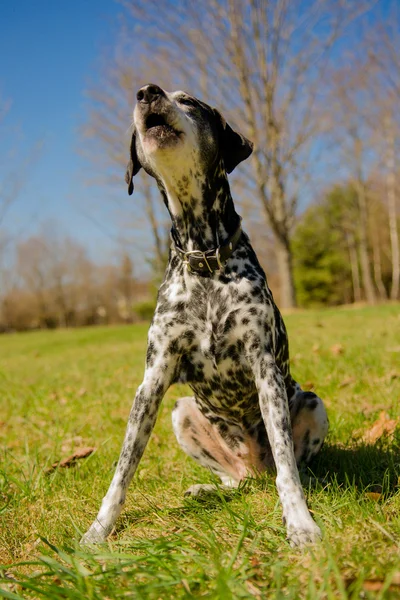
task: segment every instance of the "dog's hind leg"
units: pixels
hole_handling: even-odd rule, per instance
[[[306,464],[318,453],[322,446],[328,431],[329,423],[325,407],[322,400],[315,393],[298,389],[294,396],[289,403],[295,457],[298,465],[302,463]]]
[[[238,426],[233,428],[232,444],[228,444],[219,431],[216,425],[212,423],[202,414],[193,397],[185,397],[178,400],[173,410],[172,417],[173,428],[178,441],[183,450],[197,462],[217,475],[221,480],[223,485],[229,487],[237,487],[246,476],[253,475],[257,468],[263,470],[264,466],[252,463],[252,454],[259,456],[261,452],[252,450],[252,445],[256,444],[255,440],[251,440]],[[215,486],[211,484],[197,484],[192,486],[186,491],[185,495],[196,495],[216,490]]]
[[[224,485],[231,487],[237,487],[240,481],[246,477],[247,470],[242,459],[234,454],[222,437],[215,426],[201,413],[193,397],[184,397],[177,401],[172,414],[172,422],[175,435],[182,449],[197,462],[218,476]],[[194,495],[206,491],[211,491],[216,486],[199,484],[192,487],[185,493]]]
[[[127,489],[139,463],[155,423],[160,403],[174,376],[175,363],[170,356],[169,363],[165,360],[155,361],[152,367],[146,369],[143,382],[138,389],[135,398],[130,414],[122,448],[114,476],[95,520],[82,538],[81,543],[99,543],[104,541],[111,531],[124,505]]]

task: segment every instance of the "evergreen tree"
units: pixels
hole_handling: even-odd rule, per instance
[[[356,248],[357,241],[356,234],[356,197],[354,189],[350,186],[342,187],[337,186],[328,193],[320,204],[311,206],[304,214],[294,233],[293,241],[295,281],[298,295],[299,305],[305,307],[325,305],[335,305],[350,302],[354,299],[353,282],[354,276],[354,269],[358,269],[357,254],[355,250],[355,264],[351,262],[352,250]]]

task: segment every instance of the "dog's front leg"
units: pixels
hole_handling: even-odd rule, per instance
[[[106,495],[103,500],[97,517],[83,537],[80,543],[100,543],[104,541],[111,531],[124,505],[127,489],[139,463],[155,423],[160,403],[173,378],[175,365],[171,358],[169,363],[160,363],[146,369],[143,381],[137,391],[131,411],[121,452],[114,476]]]
[[[259,395],[260,408],[267,432],[277,471],[276,483],[283,511],[283,518],[287,528],[288,538],[292,546],[300,546],[317,541],[321,536],[321,531],[312,518],[309,512],[302,489],[294,453],[288,403],[283,378],[273,356],[267,352],[257,356],[253,351],[252,361],[256,384]]]

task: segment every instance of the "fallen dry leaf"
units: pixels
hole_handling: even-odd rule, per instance
[[[260,560],[256,556],[252,556],[250,559],[250,562],[253,568],[259,568],[261,564]]]
[[[364,591],[375,592],[380,591],[386,585],[385,581],[376,579],[366,579],[362,584],[362,588]],[[387,591],[399,591],[400,585],[400,572],[394,573],[391,579],[389,587],[388,586]],[[349,587],[356,580],[350,579],[345,582],[346,587]]]
[[[32,554],[35,549],[39,546],[41,542],[41,538],[37,538],[34,542],[27,543],[24,548],[22,554],[21,552],[20,558],[25,558]]]
[[[376,405],[371,404],[369,400],[365,400],[361,406],[360,411],[366,416],[367,416],[379,410],[379,411],[386,410],[388,407],[387,403],[383,403]],[[360,436],[364,434],[362,430],[361,432],[359,432]]]
[[[52,464],[51,467],[46,470],[46,473],[50,472],[54,469],[59,467],[64,468],[72,466],[76,461],[77,459],[81,459],[86,457],[93,453],[97,449],[93,447],[84,447],[82,448],[76,449],[74,453],[68,457],[60,461],[58,461]]]
[[[247,580],[246,580],[245,584],[248,590],[251,595],[257,598],[262,598],[261,592],[251,581]]]
[[[375,502],[377,502],[382,498],[382,494],[377,492],[367,492],[365,495],[371,500]]]
[[[302,386],[302,389],[305,391],[310,391],[314,389],[315,388],[315,384],[314,383],[310,381],[306,381]]]
[[[379,591],[384,587],[385,583],[384,581],[378,580],[365,580],[363,583],[363,589],[366,591]],[[392,582],[389,586],[388,591],[392,591],[399,590],[400,584],[395,582]]]
[[[353,376],[349,376],[345,378],[344,378],[338,387],[341,388],[345,387],[356,381],[356,378]]]
[[[370,444],[374,443],[384,435],[388,436],[393,434],[395,430],[399,423],[399,418],[395,419],[390,419],[389,415],[385,411],[381,411],[379,417],[375,422],[370,429],[365,432],[362,438],[363,442]]]
[[[397,573],[394,573],[391,580],[391,584],[400,585],[400,572],[395,572]]]
[[[392,371],[387,374],[387,377],[390,382],[391,381],[395,379],[396,379],[400,378],[400,373],[395,371]]]
[[[191,595],[191,592],[188,581],[186,579],[182,578],[181,582],[186,592]]]
[[[344,348],[342,344],[338,343],[336,343],[330,348],[331,352],[335,355],[339,355],[344,353]]]

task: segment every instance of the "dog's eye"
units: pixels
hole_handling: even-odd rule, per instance
[[[182,97],[178,99],[179,104],[182,104],[188,106],[196,106],[196,102],[192,99],[188,97]]]

